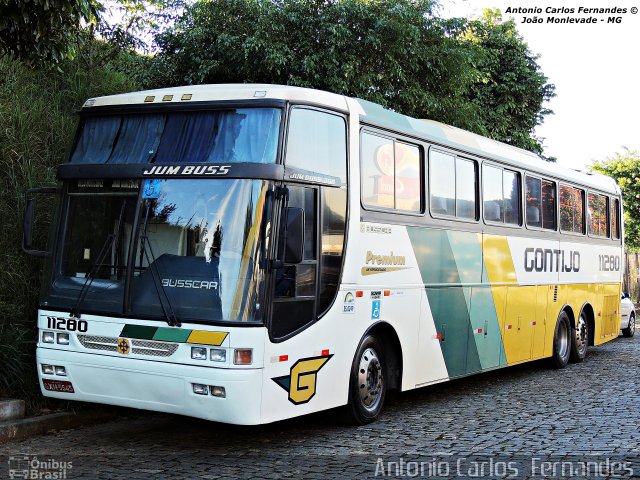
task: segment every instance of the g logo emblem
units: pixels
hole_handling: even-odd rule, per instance
[[[285,390],[289,393],[289,401],[296,405],[307,403],[312,399],[316,392],[317,374],[320,369],[326,364],[333,355],[328,355],[298,360],[290,369],[290,375],[281,377],[277,377],[272,379]]]
[[[125,355],[129,353],[130,351],[130,344],[128,339],[124,338],[119,338],[118,340],[117,347],[117,351],[122,354]]]

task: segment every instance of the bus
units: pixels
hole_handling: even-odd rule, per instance
[[[23,247],[29,253],[47,257],[38,315],[37,367],[43,396],[166,412],[235,424],[263,424],[340,406],[358,425],[376,420],[389,390],[404,391],[543,358],[556,369],[584,359],[589,348],[616,338],[619,330],[623,247],[621,190],[611,178],[562,168],[529,152],[436,122],[411,118],[363,100],[317,90],[278,85],[232,84],[176,87],[88,99],[81,109],[78,131],[66,162],[57,167],[57,186],[27,193]],[[33,247],[35,200],[45,193],[55,195],[58,205],[46,251]]]

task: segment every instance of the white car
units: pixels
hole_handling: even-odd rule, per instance
[[[635,332],[635,326],[636,316],[635,307],[628,294],[629,293],[623,293],[621,301],[621,323],[620,327],[624,337],[633,337]]]

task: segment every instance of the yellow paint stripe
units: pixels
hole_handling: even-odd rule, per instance
[[[493,284],[498,283],[517,284],[517,279],[511,253],[506,236],[483,235],[483,237],[483,250],[484,262],[488,277],[489,282]]]
[[[187,339],[187,343],[192,343],[203,344],[208,345],[219,346],[223,343],[227,336],[229,332],[202,331],[197,330],[193,330]]]

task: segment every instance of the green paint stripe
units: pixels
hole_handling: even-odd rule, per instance
[[[120,335],[122,337],[149,340],[153,339],[158,327],[154,327],[135,325],[131,325],[127,324],[124,327]]]
[[[154,336],[153,335],[153,340],[161,341],[174,342],[179,342],[181,343],[186,342],[192,331],[193,330],[170,328],[158,328],[158,329]]]

